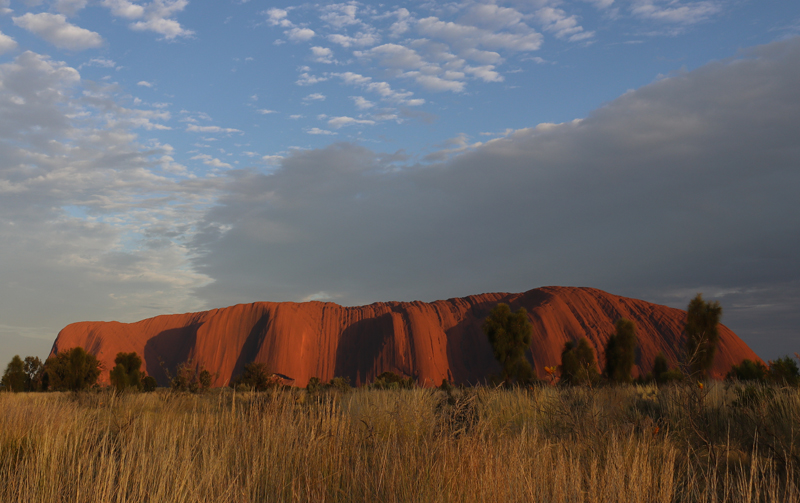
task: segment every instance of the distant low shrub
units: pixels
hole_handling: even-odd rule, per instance
[[[389,371],[387,371],[379,375],[372,384],[373,389],[413,389],[415,384],[414,378],[408,377],[407,378]]]

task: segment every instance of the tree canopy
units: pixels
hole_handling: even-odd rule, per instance
[[[600,376],[598,370],[594,351],[588,340],[584,337],[579,340],[577,344],[571,341],[566,342],[561,357],[562,362],[560,370],[562,383],[572,385],[593,384],[597,382]]]
[[[631,374],[632,368],[635,362],[637,341],[635,322],[621,317],[615,324],[615,333],[610,336],[606,344],[605,357],[606,360],[604,372],[604,376],[612,382],[619,383],[628,383],[632,381]]]
[[[120,392],[128,388],[142,389],[142,374],[141,370],[142,358],[135,352],[126,353],[121,351],[115,358],[115,366],[110,372],[110,382]]]
[[[69,390],[73,391],[86,389],[92,387],[96,382],[100,374],[100,363],[95,356],[87,352],[82,347],[76,347],[69,350],[61,352],[50,358],[45,362],[44,371],[47,388],[51,390]]]
[[[484,322],[483,329],[488,338],[493,350],[494,356],[501,365],[503,382],[509,384],[515,380],[519,383],[527,383],[533,379],[533,369],[525,357],[525,351],[530,347],[532,328],[526,310],[521,307],[513,314],[508,304],[499,303],[491,312]]]
[[[690,301],[687,310],[686,332],[687,336],[686,346],[687,354],[687,363],[691,374],[701,378],[705,378],[713,363],[719,339],[719,332],[718,327],[722,313],[722,308],[718,302],[705,302],[699,292],[696,297]]]

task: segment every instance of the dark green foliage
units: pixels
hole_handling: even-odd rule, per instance
[[[663,384],[676,383],[682,381],[685,377],[679,368],[674,368],[664,372],[660,376],[660,380],[659,384]]]
[[[796,387],[800,382],[800,371],[796,362],[790,356],[785,356],[785,357],[769,362],[769,369],[768,374],[769,380],[779,385]]]
[[[495,357],[502,367],[502,380],[507,385],[514,381],[520,384],[527,384],[533,379],[533,370],[525,357],[525,352],[530,346],[532,328],[525,309],[521,308],[513,313],[507,304],[499,303],[491,312],[484,322],[483,329],[489,340]]]
[[[121,392],[129,388],[139,390],[142,388],[142,376],[141,369],[142,360],[137,353],[133,352],[129,353],[119,352],[115,358],[115,366],[110,372],[110,381],[117,391]]]
[[[372,384],[373,389],[413,389],[415,383],[412,377],[404,378],[403,376],[387,371],[379,375]]]
[[[44,367],[44,380],[48,390],[66,390],[75,391],[87,389],[94,386],[101,372],[100,363],[95,356],[87,352],[81,347],[77,347],[61,352],[46,361]]]
[[[744,359],[739,365],[733,365],[730,371],[726,375],[726,380],[753,381],[763,381],[766,379],[768,371],[767,367],[762,362],[754,362],[748,359]]]
[[[9,391],[18,392],[25,391],[26,386],[26,375],[24,371],[24,361],[16,354],[8,364],[3,376],[0,381],[6,390]]]
[[[661,376],[669,370],[667,360],[665,356],[661,351],[655,357],[653,369],[652,374],[655,381],[659,384],[663,384],[664,380]]]
[[[279,384],[278,380],[269,369],[267,363],[261,363],[253,362],[245,365],[242,374],[233,380],[231,384],[232,387],[246,388],[255,391],[263,391],[277,387]]]
[[[145,376],[142,382],[142,390],[145,392],[150,392],[155,391],[158,385],[156,379],[152,376]]]
[[[635,322],[622,318],[615,323],[616,332],[610,336],[606,346],[605,354],[606,362],[604,376],[610,381],[614,383],[631,383],[631,371],[635,361],[635,356],[637,343]]]
[[[705,302],[699,293],[689,304],[687,310],[686,332],[687,336],[686,348],[687,352],[687,363],[691,374],[700,379],[705,378],[712,365],[719,340],[718,326],[722,313],[722,308],[718,302]]]
[[[561,382],[570,385],[589,385],[597,383],[600,377],[597,367],[594,351],[586,338],[581,338],[576,344],[569,340],[565,345],[561,356],[562,362],[560,368]]]
[[[204,369],[199,372],[198,378],[201,390],[206,390],[210,388],[212,384],[213,378],[212,374],[208,370]]]

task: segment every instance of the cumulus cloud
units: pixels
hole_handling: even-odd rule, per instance
[[[303,102],[308,103],[316,101],[324,101],[326,98],[326,96],[320,93],[312,93],[303,98]]]
[[[315,33],[312,29],[295,27],[285,32],[288,39],[293,42],[304,42],[309,40],[315,36]]]
[[[217,168],[223,168],[232,169],[232,165],[224,162],[219,159],[207,154],[199,154],[192,157],[191,156],[191,160],[199,160],[203,162],[203,164]]]
[[[88,0],[57,0],[53,3],[53,7],[60,13],[69,16],[73,16],[79,11],[85,8],[88,3]]]
[[[185,9],[188,4],[188,0],[154,0],[144,5],[125,0],[103,0],[102,4],[109,9],[114,16],[136,21],[128,26],[134,31],[151,31],[162,35],[165,40],[172,40],[178,37],[190,37],[194,35],[193,31],[185,28],[177,21],[173,17]]]
[[[350,97],[354,102],[355,106],[360,110],[365,110],[374,107],[375,104],[361,96],[352,96]]]
[[[594,32],[586,32],[578,23],[577,17],[573,15],[569,16],[561,9],[550,7],[545,7],[536,11],[536,15],[542,24],[544,30],[554,33],[557,38],[566,38],[573,42],[585,40],[594,36]]]
[[[333,52],[328,48],[316,46],[311,48],[311,50],[313,57],[312,59],[316,62],[320,63],[331,64],[335,62],[333,58]]]
[[[147,81],[139,81],[137,84],[137,86],[152,88],[153,86],[153,84]]]
[[[16,41],[11,37],[0,32],[0,55],[15,49],[18,45]]]
[[[68,22],[63,14],[37,13],[27,13],[22,16],[12,18],[14,24],[35,34],[57,47],[76,51],[99,47],[103,45],[103,38],[97,33],[81,28]]]
[[[325,148],[293,152],[269,175],[252,172],[229,177],[226,193],[205,217],[206,230],[198,238],[198,270],[216,279],[198,293],[215,306],[237,301],[301,299],[317,291],[338,292],[343,303],[444,298],[486,291],[520,291],[547,284],[586,285],[683,307],[698,287],[726,293],[726,323],[736,331],[737,313],[759,310],[753,289],[768,290],[776,305],[767,312],[793,313],[794,328],[800,320],[795,304],[800,297],[800,266],[794,252],[800,244],[791,229],[800,227],[796,195],[800,190],[799,153],[796,146],[800,125],[800,38],[761,47],[736,60],[711,64],[627,93],[581,120],[560,124],[542,124],[492,140],[434,165],[409,165],[403,156],[377,152],[355,144],[338,143]],[[765,356],[795,351],[796,333],[779,332],[746,340]],[[457,138],[447,149],[469,145],[467,138]],[[677,291],[689,296],[670,298]]]

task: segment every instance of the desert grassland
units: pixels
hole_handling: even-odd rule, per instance
[[[341,502],[480,502],[521,501],[552,502],[756,502],[800,502],[798,459],[800,444],[794,430],[800,426],[800,395],[797,390],[758,387],[742,393],[741,387],[712,382],[703,389],[696,387],[535,388],[528,391],[478,388],[446,392],[436,389],[390,390],[359,389],[343,394],[332,392],[310,395],[299,389],[252,393],[217,390],[201,395],[168,392],[115,395],[109,392],[0,394],[0,502],[262,502],[277,501]]]

